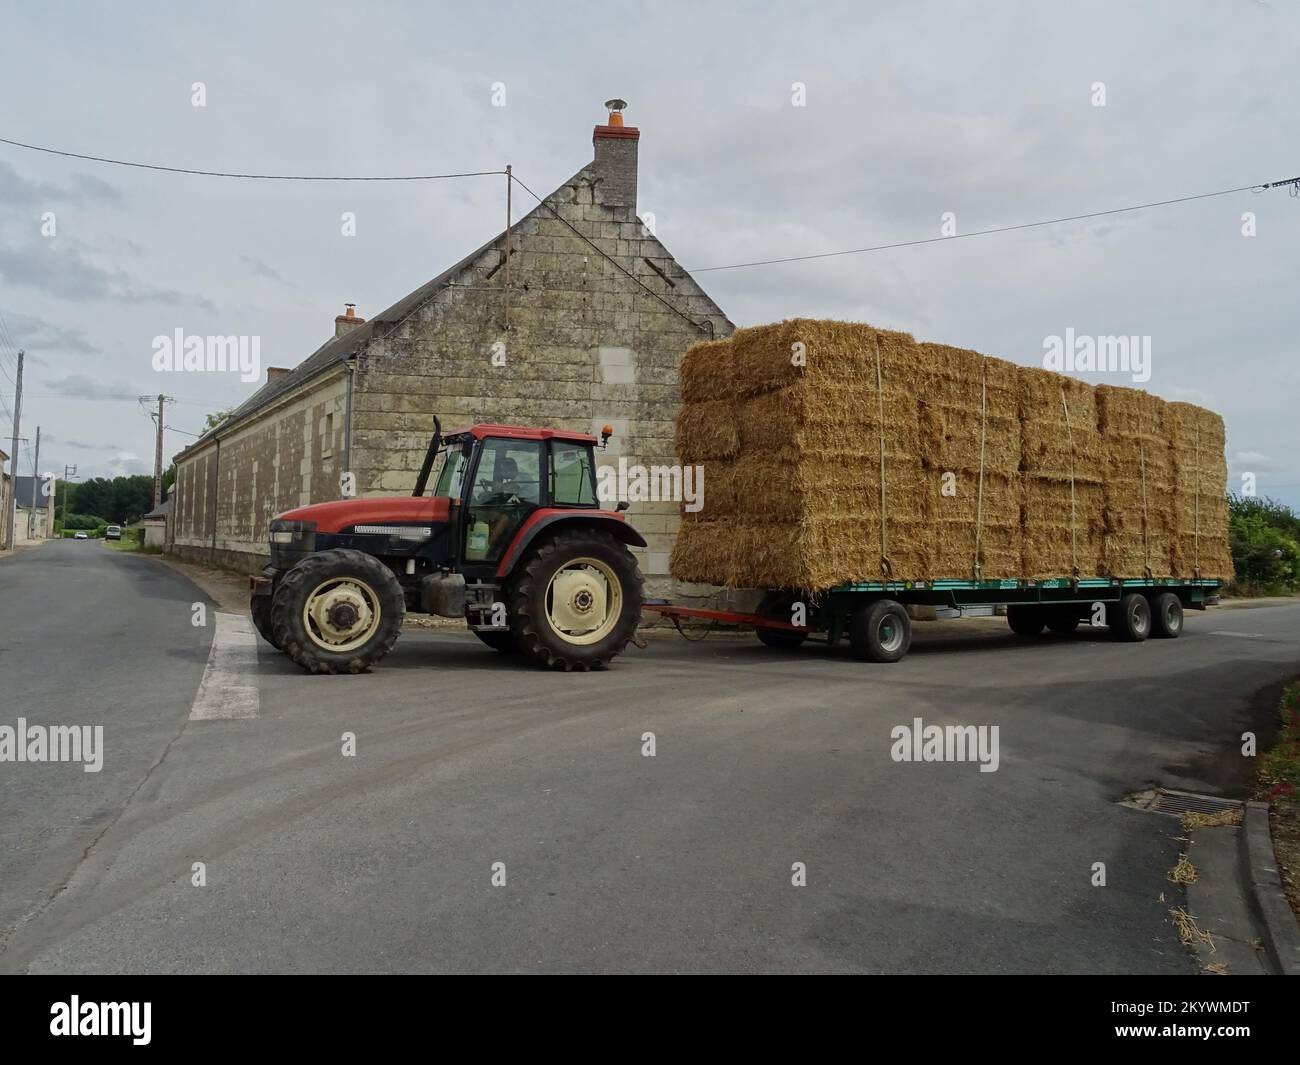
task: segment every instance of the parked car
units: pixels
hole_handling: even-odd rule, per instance
[[[122,531],[121,527],[117,525],[110,525],[106,527],[105,538],[109,540],[121,540]]]
[[[74,535],[74,539],[80,540],[89,538],[85,532],[78,531]]]

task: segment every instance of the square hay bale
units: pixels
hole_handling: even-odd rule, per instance
[[[683,522],[713,522],[733,519],[738,515],[736,489],[737,461],[715,459],[699,463],[701,480],[696,483],[696,492],[702,496],[700,509],[688,512],[683,502],[681,512]]]
[[[675,432],[677,458],[684,464],[702,463],[707,460],[733,458],[739,453],[740,443],[734,402],[723,399],[684,404],[680,409]]]
[[[761,454],[744,456],[736,463],[735,480],[736,512],[744,521],[798,522],[814,517],[860,517],[879,524],[881,490],[879,464],[865,457],[844,455],[833,458],[813,458],[798,462],[784,461]],[[928,479],[916,460],[887,460],[885,474],[886,512],[890,518],[922,518],[929,492]]]
[[[744,586],[734,575],[736,532],[738,526],[728,521],[683,520],[679,526],[670,557],[670,571],[675,578],[681,581],[736,587]]]
[[[813,592],[847,582],[876,581],[882,579],[879,527],[858,517],[817,517],[797,523],[748,523],[734,526],[733,555],[725,569],[733,587],[784,588]],[[922,580],[929,567],[928,530],[924,523],[901,522],[890,526],[887,548],[891,564],[891,580]]]
[[[681,399],[684,404],[689,404],[730,399],[735,394],[731,374],[733,356],[730,338],[698,342],[686,350],[679,364],[679,378]]]
[[[1224,451],[1226,444],[1223,419],[1213,412],[1192,404],[1177,402],[1167,404],[1166,419],[1172,450],[1175,541],[1173,567],[1177,576],[1190,577],[1197,573],[1204,579],[1230,580],[1234,573],[1228,544],[1227,467]]]
[[[1072,487],[1069,481],[1025,475],[1021,478],[1022,502],[1022,575],[1034,579],[1071,577],[1076,567],[1081,577],[1101,573],[1104,533],[1104,490],[1101,484],[1077,482]]]
[[[1098,423],[1095,391],[1092,386],[1080,380],[1033,367],[1017,367],[1017,385],[1021,426],[1021,468],[1027,473],[1041,477],[1102,483],[1105,475],[1105,459]]]
[[[732,380],[735,395],[752,395],[784,388],[803,378],[825,381],[838,380],[874,385],[876,378],[876,351],[879,346],[882,375],[886,382],[886,390],[911,390],[913,395],[920,394],[917,385],[923,364],[915,342],[909,334],[877,329],[865,324],[811,319],[791,319],[779,323],[739,329],[732,336]]]
[[[885,450],[887,457],[918,459],[921,449],[918,401],[912,392],[887,388],[878,393],[873,378],[870,384],[805,379],[779,390],[747,398],[737,404],[736,417],[741,451],[746,454],[765,454],[776,459],[795,462],[818,457],[879,456],[882,421],[879,414],[883,405]]]
[[[932,470],[930,518],[931,534],[931,579],[973,579],[977,548],[981,578],[986,579],[1014,578],[1021,574],[1021,523],[1020,480],[1018,476],[986,471],[981,486],[978,472],[966,472],[954,480],[956,494],[944,495],[940,481]]]

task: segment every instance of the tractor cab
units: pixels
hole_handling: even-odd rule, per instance
[[[586,669],[605,666],[632,638],[640,612],[642,580],[628,546],[645,547],[645,541],[624,519],[625,503],[608,512],[598,501],[594,435],[484,423],[444,437],[435,417],[435,429],[410,497],[372,496],[307,505],[277,516],[270,524],[270,564],[252,581],[252,618],[262,637],[313,672],[365,671],[391,649],[406,611],[462,618],[485,644],[551,668]],[[604,445],[613,431],[606,426],[599,444]]]

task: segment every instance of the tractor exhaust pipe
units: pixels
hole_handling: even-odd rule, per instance
[[[436,414],[433,418],[435,426],[434,433],[425,457],[412,493],[412,497],[419,497],[424,494],[434,461],[441,446],[442,436],[440,422]]]

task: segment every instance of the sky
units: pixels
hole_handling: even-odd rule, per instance
[[[1286,186],[987,236],[961,234],[1300,177],[1300,4],[1278,0],[1184,0],[1135,4],[910,0],[838,3],[396,3],[0,3],[6,58],[0,66],[0,137],[66,151],[181,168],[280,174],[423,174],[505,169],[544,195],[591,160],[591,131],[612,96],[627,100],[626,122],[641,128],[639,212],[738,326],[801,316],[859,320],[1038,366],[1050,337],[1149,336],[1151,392],[1213,407],[1226,418],[1231,488],[1251,473],[1257,492],[1300,508],[1297,443],[1300,202]],[[211,412],[236,406],[258,386],[235,374],[163,374],[153,368],[155,336],[259,336],[262,366],[295,366],[328,338],[347,301],[365,317],[385,308],[499,232],[506,218],[504,177],[373,183],[249,181],[156,172],[48,155],[0,143],[0,450],[10,451],[14,348],[26,349],[20,473],[32,473],[35,428],[41,426],[41,470],[77,465],[79,477],[153,472],[153,425],[138,396],[169,394],[167,457],[182,449]],[[961,238],[862,254],[728,270],[703,268],[943,237]],[[1089,380],[1132,385],[1131,374],[1086,376]]]

